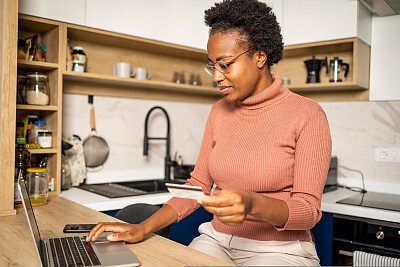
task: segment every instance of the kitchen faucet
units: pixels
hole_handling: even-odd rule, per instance
[[[176,162],[170,160],[170,122],[168,114],[165,109],[159,106],[155,106],[149,110],[146,116],[145,120],[144,133],[143,154],[145,156],[149,155],[148,154],[148,145],[149,147],[148,141],[151,140],[166,140],[166,153],[164,165],[164,180],[166,181],[170,181],[170,171],[171,171],[170,167],[176,165]],[[167,132],[166,137],[148,137],[148,120],[151,113],[151,112],[155,110],[156,109],[160,109],[165,115],[167,122]]]

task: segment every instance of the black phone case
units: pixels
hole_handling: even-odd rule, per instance
[[[90,232],[90,230],[97,224],[66,224],[63,230],[64,233],[86,233]]]

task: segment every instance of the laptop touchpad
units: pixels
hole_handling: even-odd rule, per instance
[[[127,250],[127,248],[123,243],[119,242],[105,242],[103,243],[95,242],[95,246],[100,253],[111,253],[122,252],[126,252]]]

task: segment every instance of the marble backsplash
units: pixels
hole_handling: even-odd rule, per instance
[[[332,155],[338,156],[338,177],[343,178],[339,180],[347,185],[356,186],[361,186],[361,175],[356,172],[345,170],[342,166],[358,170],[364,174],[367,190],[377,185],[376,181],[397,187],[400,183],[400,163],[384,163],[375,161],[375,148],[395,148],[400,149],[400,101],[382,101],[380,102],[324,102],[320,104],[325,111],[328,119],[331,131],[333,146]]]
[[[176,154],[182,156],[184,164],[195,164],[199,152],[205,124],[211,105],[203,104],[147,100],[94,96],[94,103],[97,131],[108,143],[110,147],[110,156],[101,170],[88,172],[88,182],[93,183],[115,181],[136,180],[163,177],[163,171],[165,151],[165,141],[150,141],[149,153],[147,157],[143,156],[144,117],[152,106],[163,106],[169,114],[171,126],[171,158]],[[358,170],[364,174],[366,183],[381,182],[391,184],[400,184],[400,163],[387,163],[375,162],[375,148],[400,148],[400,101],[384,102],[325,102],[319,103],[325,111],[330,125],[333,144],[333,150],[332,155],[338,156],[339,166],[338,175],[342,181],[361,186],[360,173],[345,170],[342,166]],[[77,134],[84,140],[90,133],[88,96],[82,95],[63,94],[63,135]],[[164,137],[166,133],[166,121],[162,112],[154,110],[149,121],[149,136],[158,137]]]

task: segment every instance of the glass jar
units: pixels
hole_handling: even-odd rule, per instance
[[[83,72],[87,71],[87,58],[85,53],[82,47],[76,46],[74,47],[72,47],[73,53],[72,51],[72,56],[73,64],[79,64],[77,68],[74,68],[73,66],[73,71]]]
[[[48,131],[39,131],[38,133],[37,142],[40,146],[42,148],[51,148],[52,146],[52,132]]]
[[[17,98],[16,100],[17,104],[24,104],[25,102],[25,86],[27,78],[26,76],[22,75],[17,75]]]
[[[26,94],[25,99],[27,104],[38,105],[48,105],[49,103],[49,91],[48,76],[44,74],[37,72],[36,73],[28,74],[27,77],[28,78],[26,86]]]
[[[37,120],[39,121],[35,121],[34,126],[33,124],[32,129],[29,138],[28,143],[31,144],[38,144],[38,136],[39,132],[43,131],[47,131],[46,125],[45,121],[41,121]]]
[[[72,71],[77,72],[84,72],[84,62],[79,60],[74,60],[72,61],[73,63]]]
[[[48,198],[48,181],[49,177],[47,172],[47,168],[28,168],[27,171],[27,179],[26,179],[29,196],[32,203],[33,204],[43,204],[47,202]]]

